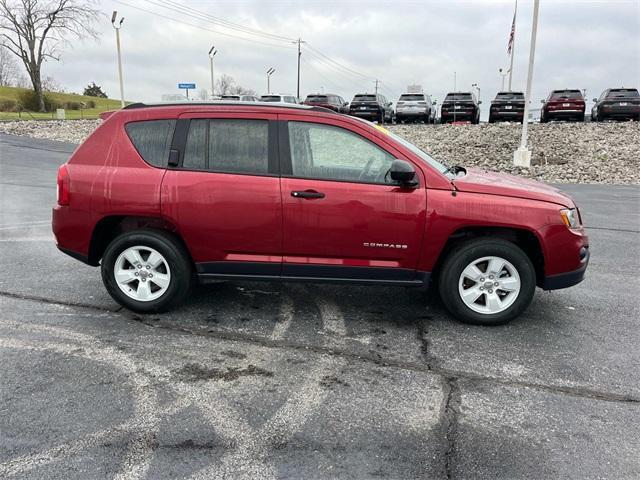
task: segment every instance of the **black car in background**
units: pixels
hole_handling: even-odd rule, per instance
[[[522,123],[524,114],[525,102],[524,94],[521,92],[499,92],[491,103],[488,121],[492,123],[499,121],[509,121]]]
[[[349,108],[349,115],[357,117],[364,118],[371,121],[377,121],[380,123],[392,123],[395,116],[391,101],[390,103],[383,94],[372,94],[362,93],[354,96]]]
[[[542,106],[540,118],[540,122],[543,123],[553,120],[572,120],[581,122],[584,121],[585,111],[585,101],[582,92],[577,89],[565,89],[563,90],[553,90],[548,96],[546,100],[541,100]]]
[[[630,119],[640,121],[640,95],[637,88],[612,88],[604,91],[599,98],[592,99],[595,103],[591,111],[591,121],[602,121],[608,119]]]
[[[478,125],[480,118],[480,102],[472,92],[449,92],[446,96],[441,106],[441,124],[449,123],[459,121],[468,121]]]
[[[307,105],[316,106],[327,108],[339,113],[349,113],[349,103],[344,100],[341,96],[335,94],[331,94],[309,94],[306,98],[303,104]]]

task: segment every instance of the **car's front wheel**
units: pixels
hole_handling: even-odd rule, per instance
[[[191,260],[180,242],[171,233],[155,230],[139,230],[123,233],[115,238],[106,248],[101,265],[101,270],[103,282],[110,295],[120,304],[129,309],[140,313],[166,311],[183,301],[190,288],[192,273]]]
[[[506,323],[520,315],[530,304],[536,285],[535,269],[530,259],[517,245],[502,239],[480,238],[460,244],[451,251],[442,266],[439,281],[439,289],[444,305],[457,319],[466,323],[485,325],[500,325]]]

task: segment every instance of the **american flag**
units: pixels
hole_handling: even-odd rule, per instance
[[[515,36],[515,25],[516,19],[517,7],[516,5],[516,10],[514,13],[513,21],[509,39],[507,53],[510,54],[512,50]]]

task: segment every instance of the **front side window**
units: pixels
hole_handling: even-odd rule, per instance
[[[387,178],[387,174],[395,158],[390,154],[364,138],[350,131],[337,127],[326,125],[301,122],[289,122],[289,139],[292,163],[293,177],[353,182],[389,184],[394,182]]]
[[[190,122],[183,162],[183,167],[187,169],[205,170],[224,173],[268,174],[268,121],[264,120],[218,119],[197,119]]]
[[[168,162],[168,158],[176,122],[175,120],[151,120],[149,121],[141,121],[126,123],[125,129],[131,141],[142,158],[148,163],[154,166],[166,168]]]

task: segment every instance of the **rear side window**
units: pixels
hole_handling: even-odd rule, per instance
[[[235,173],[268,174],[268,120],[202,119],[197,119],[190,122],[183,162],[183,167],[187,169],[204,170],[225,173]]]
[[[152,120],[148,121],[130,122],[125,125],[125,129],[131,141],[142,158],[148,163],[157,167],[166,167],[176,122],[175,120]]]

